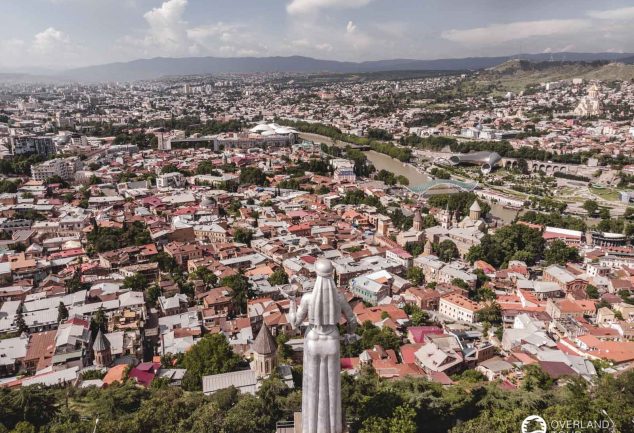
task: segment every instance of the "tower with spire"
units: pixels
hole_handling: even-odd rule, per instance
[[[252,349],[254,356],[254,369],[258,378],[264,378],[270,376],[277,368],[277,345],[267,325],[263,324],[253,344]]]
[[[469,217],[473,222],[478,221],[481,217],[481,208],[477,200],[475,200],[471,206],[469,210]]]
[[[452,221],[451,223],[452,217],[452,213],[450,212],[448,204],[447,203],[446,209],[443,215],[443,220],[442,218],[441,226],[446,229],[448,229],[452,227]]]
[[[421,215],[420,210],[417,209],[414,213],[413,222],[413,230],[417,232],[419,232],[423,230],[423,220]]]
[[[100,328],[92,345],[94,356],[94,364],[99,367],[105,367],[109,366],[112,362],[112,357],[111,346],[106,336],[102,332]]]
[[[428,256],[433,255],[433,246],[430,240],[428,239],[425,244],[424,247],[423,251],[423,255]]]

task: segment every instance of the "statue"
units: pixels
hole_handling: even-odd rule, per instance
[[[317,278],[313,291],[304,295],[298,310],[294,298],[289,296],[290,302],[289,320],[293,329],[298,328],[308,316],[308,325],[304,339],[302,408],[302,433],[343,433],[341,398],[340,353],[340,335],[337,326],[343,312],[348,320],[348,332],[352,334],[356,328],[356,321],[353,311],[342,294],[338,291],[334,280],[332,263],[326,259],[318,259],[315,264]]]

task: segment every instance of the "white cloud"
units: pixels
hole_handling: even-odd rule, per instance
[[[169,52],[181,49],[186,39],[186,27],[187,23],[183,20],[183,14],[187,5],[187,0],[167,0],[159,7],[151,10],[144,14],[144,18],[149,26],[145,43],[147,45],[155,45]]]
[[[374,0],[292,0],[287,6],[287,12],[292,15],[297,15],[315,13],[322,9],[344,9],[364,7]]]
[[[198,43],[203,44],[211,38],[219,38],[225,41],[231,40],[233,36],[244,27],[236,24],[230,24],[219,22],[218,23],[199,26],[187,30],[187,37],[192,40]]]
[[[597,10],[590,11],[586,14],[593,18],[604,20],[627,20],[634,19],[634,7],[624,7],[626,8],[621,8],[601,11]]]
[[[332,45],[328,43],[320,43],[316,45],[315,48],[320,51],[330,52],[334,49]]]
[[[465,29],[460,30],[456,29],[445,31],[441,33],[442,38],[467,45],[496,45],[515,40],[524,39],[534,37],[560,35],[576,33],[591,27],[591,23],[587,20],[575,19],[560,19],[558,20],[548,20],[517,22],[505,24],[495,24],[484,27]]]
[[[183,18],[188,4],[188,0],[165,0],[162,5],[147,12],[143,16],[149,26],[135,36],[129,35],[119,40],[118,49],[130,57],[163,55],[180,56],[186,55],[201,56],[207,55],[240,56],[266,54],[268,50],[261,35],[254,32],[245,24],[219,22],[192,26]]]
[[[39,53],[47,54],[55,50],[67,47],[70,43],[70,38],[63,32],[52,27],[50,27],[35,35],[32,46],[32,50]]]

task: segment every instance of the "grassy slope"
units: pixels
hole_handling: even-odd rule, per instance
[[[473,79],[481,85],[496,84],[497,93],[509,91],[518,92],[529,86],[545,82],[582,78],[588,80],[596,80],[609,81],[634,79],[634,65],[629,65],[613,63],[604,65],[596,65],[580,63],[569,63],[563,64],[556,62],[549,64],[542,64],[540,68],[523,67],[516,61],[510,61],[489,70],[482,72]]]

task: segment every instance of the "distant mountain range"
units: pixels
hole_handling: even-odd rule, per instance
[[[358,62],[349,62],[317,59],[300,56],[278,57],[241,57],[233,58],[211,57],[160,58],[144,59],[77,68],[56,73],[54,78],[67,80],[92,82],[103,81],[129,81],[154,79],[166,76],[236,73],[278,72],[295,73],[360,73],[394,71],[464,71],[488,68],[501,64],[509,60],[518,58],[531,61],[583,61],[587,62],[599,60],[620,61],[634,64],[634,53],[573,53],[563,52],[557,53],[527,54],[508,56],[426,60],[400,59]]]

